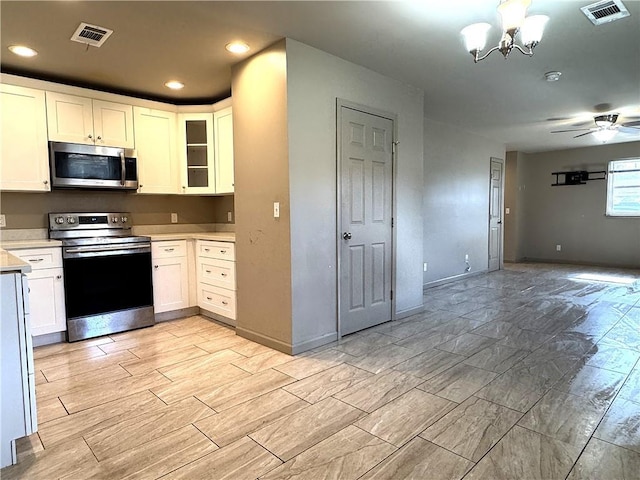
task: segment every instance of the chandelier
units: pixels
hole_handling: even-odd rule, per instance
[[[487,23],[475,23],[464,28],[461,32],[466,48],[473,57],[476,63],[486,58],[493,52],[497,50],[501,52],[506,59],[514,48],[528,56],[532,56],[535,46],[540,42],[544,29],[549,17],[541,15],[526,16],[527,9],[532,0],[502,0],[498,7],[502,22],[502,36],[498,45],[492,48],[485,54],[481,56],[481,52],[485,47],[487,40],[487,33],[491,26]],[[522,45],[515,43],[515,38],[520,33]]]

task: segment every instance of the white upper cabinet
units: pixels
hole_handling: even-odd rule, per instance
[[[178,165],[176,145],[177,115],[173,112],[152,109],[140,107],[134,107],[135,133],[135,139],[138,163],[139,185],[138,193],[165,194],[174,194],[179,193],[180,170]]]
[[[0,84],[0,130],[2,137],[0,144],[0,190],[7,191],[50,191],[47,139],[47,129],[45,96],[44,91],[10,85]]]
[[[93,145],[129,148],[134,148],[133,106],[52,92],[46,92],[48,135],[49,140]]]
[[[228,107],[213,113],[186,113],[178,115],[179,135],[179,152],[182,177],[181,192],[187,194],[225,194],[234,192],[233,124],[232,119],[232,108]]]
[[[234,193],[234,164],[232,107],[229,107],[214,113],[215,158],[216,160],[215,169],[216,193]]]
[[[216,194],[215,169],[213,119],[213,114],[209,113],[178,114],[178,123],[180,131],[179,137],[180,141],[179,152],[182,177],[181,192],[187,194]]]

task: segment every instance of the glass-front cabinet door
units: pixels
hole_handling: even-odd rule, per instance
[[[191,194],[212,194],[216,193],[215,177],[214,144],[213,113],[208,113],[196,114],[179,114],[179,123],[181,136],[182,180],[182,193]]]

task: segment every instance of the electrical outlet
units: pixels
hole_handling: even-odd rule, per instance
[[[556,251],[559,252],[563,249],[562,248],[560,244],[557,244],[556,247]]]
[[[171,223],[178,223],[178,214],[176,213],[171,213]]]
[[[6,227],[6,218],[4,214],[0,214],[0,228]]]
[[[233,212],[229,211],[227,213],[227,220],[228,222],[232,222],[232,213]]]
[[[468,262],[469,260],[469,255],[467,254],[465,254],[465,262]]]
[[[510,209],[511,208],[507,207],[505,209],[505,214],[508,214],[506,215],[510,214]]]
[[[274,218],[279,218],[280,214],[280,207],[279,202],[274,202],[273,207],[273,212]]]
[[[423,264],[423,271],[426,272],[428,271],[428,264],[429,263],[425,262]]]

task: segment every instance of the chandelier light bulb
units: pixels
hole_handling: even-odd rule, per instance
[[[534,45],[540,42],[542,38],[545,27],[550,17],[543,15],[534,15],[525,18],[524,22],[521,28],[521,33],[522,43],[526,46]]]
[[[466,27],[460,32],[464,39],[466,49],[470,52],[483,50],[486,46],[487,34],[488,30],[492,27],[487,23],[476,23]]]
[[[504,31],[514,30],[520,28],[524,22],[527,9],[531,2],[531,0],[504,0],[498,7],[498,12],[500,13],[502,20],[502,27]]]

